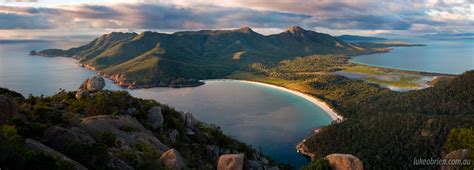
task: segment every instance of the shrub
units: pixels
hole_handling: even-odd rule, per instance
[[[326,159],[322,158],[319,158],[321,159],[318,159],[311,161],[311,163],[306,166],[301,169],[303,170],[331,170],[330,165],[329,167],[329,163]]]
[[[109,131],[104,131],[99,134],[99,142],[100,142],[110,147],[115,147],[119,144],[118,143],[117,139],[116,134],[113,133]]]
[[[0,125],[0,134],[8,139],[12,139],[16,137],[17,137],[17,131],[15,126],[13,125]]]
[[[459,149],[469,149],[474,152],[474,129],[472,128],[453,128],[449,133],[447,141],[445,145],[445,148],[448,152]]]
[[[72,143],[68,143],[61,149],[62,153],[63,153],[72,159],[86,166],[87,167],[93,167],[96,169],[105,169],[106,165],[106,164],[110,158],[110,156],[108,153],[107,146],[101,143],[86,144],[82,144],[74,142],[70,142]]]
[[[142,158],[142,163],[139,165],[138,165],[137,169],[162,169],[160,162],[160,154],[152,147],[148,145],[139,145],[137,149],[143,153]]]

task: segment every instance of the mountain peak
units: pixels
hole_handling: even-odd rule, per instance
[[[306,30],[298,26],[292,26],[288,28],[287,31],[288,32],[292,33],[305,32]]]
[[[240,28],[235,30],[235,31],[244,33],[248,33],[255,32],[249,27],[242,27]]]

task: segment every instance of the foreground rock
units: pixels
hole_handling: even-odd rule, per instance
[[[105,86],[105,80],[100,76],[95,76],[90,78],[89,78],[85,80],[79,88],[79,89],[83,89],[88,91],[91,92],[96,92],[102,90]]]
[[[90,144],[95,142],[95,140],[90,136],[79,129],[77,128],[68,129],[61,127],[57,126],[53,126],[47,129],[46,129],[44,133],[43,140],[45,142],[50,146],[55,149],[59,149],[63,148],[64,145],[72,142],[82,144]]]
[[[155,106],[148,110],[148,122],[150,123],[151,127],[155,129],[161,126],[162,126],[164,119],[162,114],[161,107],[157,106]]]
[[[363,165],[361,160],[354,156],[349,154],[329,154],[331,155],[327,155],[325,158],[329,163],[330,166],[332,170],[363,170]]]
[[[470,150],[466,149],[460,149],[451,152],[444,156],[444,159],[447,160],[454,160],[454,159],[463,161],[464,160],[470,160]],[[441,170],[456,170],[463,169],[463,166],[461,165],[443,165],[441,168]]]
[[[190,128],[194,128],[194,127],[197,123],[198,122],[191,113],[187,112],[185,112],[182,116],[184,117],[182,118],[186,121],[185,122],[186,127]]]
[[[169,149],[161,155],[160,160],[161,163],[165,168],[174,170],[178,170],[185,169],[186,167],[184,159],[183,159],[178,151],[174,149]]]
[[[93,93],[97,92],[101,90],[105,87],[105,79],[100,76],[95,76],[87,79],[81,84],[76,93],[75,96],[77,99],[81,99],[86,97]]]
[[[130,116],[121,116],[103,115],[99,115],[80,119],[81,121],[78,127],[85,132],[90,135],[96,140],[100,140],[105,135],[111,134],[115,136],[117,141],[122,145],[122,147],[132,148],[139,145],[145,144],[153,147],[161,152],[168,149],[169,147],[165,145],[148,130],[141,125],[136,119]]]
[[[5,96],[1,95],[0,96],[0,124],[3,124],[7,122],[17,113],[17,109],[16,102],[13,100]]]
[[[76,93],[75,95],[76,99],[81,99],[86,98],[89,94],[89,92],[85,90],[81,89],[79,89]]]
[[[80,170],[87,170],[87,168],[79,163],[73,160],[59,152],[50,148],[47,146],[35,140],[31,139],[26,139],[25,142],[26,147],[34,151],[40,152],[53,157],[59,159],[69,162],[73,164],[75,169]]]
[[[244,154],[227,154],[219,157],[218,161],[217,170],[242,170],[244,166]]]

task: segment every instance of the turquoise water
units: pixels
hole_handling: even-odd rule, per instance
[[[385,67],[406,70],[420,71],[455,74],[460,74],[465,71],[474,69],[474,40],[439,40],[417,39],[400,40],[402,41],[407,41],[413,43],[420,43],[428,46],[406,47],[394,47],[394,50],[388,53],[382,53],[369,55],[357,56],[350,60],[351,62],[369,65]]]
[[[230,135],[237,139],[253,146],[278,161],[298,167],[307,164],[309,160],[296,152],[295,144],[309,135],[313,129],[328,125],[331,121],[324,111],[303,98],[281,90],[260,85],[237,81],[222,81],[212,80],[200,87],[175,89],[171,88],[160,88],[129,90],[132,95],[139,97],[153,99],[177,108],[177,110],[188,111],[192,113],[200,120],[220,126],[226,134]],[[77,66],[74,59],[59,57],[52,58],[27,55],[29,51],[50,48],[66,48],[78,45],[85,42],[24,42],[20,43],[0,43],[0,87],[5,87],[20,92],[25,96],[29,94],[38,95],[54,95],[59,89],[76,90],[83,80],[94,75],[96,73]],[[122,89],[108,81],[106,88],[115,90]]]
[[[294,166],[299,167],[308,163],[308,159],[297,153],[295,149],[295,144],[309,136],[313,129],[327,125],[332,121],[324,111],[310,102],[300,97],[278,89],[250,83],[231,80],[207,80],[205,85],[193,88],[175,89],[165,88],[142,89],[130,91],[134,96],[138,96],[149,99],[154,99],[162,103],[170,104],[179,110],[192,112],[197,119],[220,126],[226,134],[228,134],[239,140],[251,145],[280,162],[287,163]]]

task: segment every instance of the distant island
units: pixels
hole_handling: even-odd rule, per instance
[[[306,30],[297,26],[292,26],[282,33],[265,36],[258,33],[247,27],[231,30],[209,30],[177,32],[172,34],[157,33],[147,31],[139,34],[114,32],[100,37],[85,45],[67,50],[57,49],[48,49],[37,52],[33,51],[29,54],[50,57],[56,56],[73,57],[79,60],[80,65],[86,68],[97,71],[101,74],[115,81],[118,85],[129,88],[144,88],[160,86],[169,87],[187,87],[200,85],[203,83],[197,80],[206,79],[223,78],[238,70],[247,70],[252,63],[265,63],[269,64],[296,57],[317,54],[333,54],[356,55],[387,52],[391,46],[400,46],[398,44],[349,43],[327,34]]]

